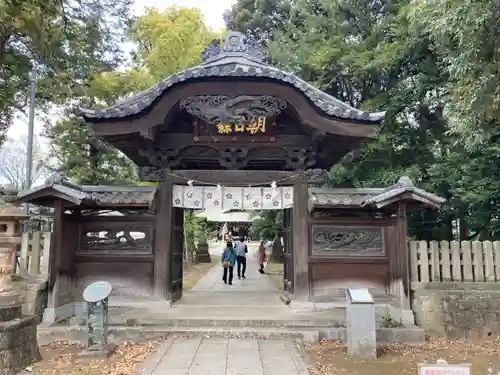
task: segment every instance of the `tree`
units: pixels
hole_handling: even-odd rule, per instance
[[[161,11],[153,8],[147,9],[145,13],[134,22],[128,33],[129,40],[135,47],[133,54],[133,63],[131,67],[123,71],[113,71],[94,76],[89,90],[93,96],[102,101],[101,105],[110,105],[123,98],[152,86],[161,80],[175,73],[196,65],[201,62],[201,52],[215,39],[219,36],[204,24],[203,17],[199,9],[195,8],[186,8],[174,6]]]
[[[111,147],[101,139],[90,135],[87,128],[83,121],[68,113],[66,118],[57,122],[55,126],[48,130],[47,135],[51,141],[52,150],[51,154],[54,159],[55,170],[75,183],[80,184],[99,184],[122,185],[133,183],[137,180],[135,168],[132,162],[117,150]]]
[[[253,220],[250,227],[250,233],[251,237],[263,240],[273,240],[280,235],[283,230],[283,212],[279,210],[271,210],[267,211],[260,212],[260,217]]]
[[[200,62],[201,51],[217,36],[203,22],[202,15],[198,9],[171,7],[161,12],[154,9],[148,9],[145,14],[136,20],[129,31],[129,39],[136,47],[132,66],[125,70],[108,72],[93,76],[86,90],[85,96],[76,104],[85,107],[109,106],[122,99],[155,84],[169,75]],[[73,115],[71,108],[67,108],[65,117],[47,131],[53,145],[53,156],[58,160],[60,172],[80,183],[121,184],[137,181],[133,163],[118,151],[110,147],[103,141],[89,134],[84,123]]]
[[[432,40],[435,50],[442,59],[442,72],[450,75],[446,88],[447,109],[455,131],[462,136],[461,139],[466,146],[473,147],[479,142],[486,141],[491,134],[498,132],[493,128],[497,127],[500,116],[500,69],[498,63],[500,56],[500,5],[497,1],[487,0],[474,2],[463,0],[442,0],[432,1],[420,0],[415,3],[411,13],[412,21],[423,27],[422,31]]]
[[[68,101],[81,96],[90,77],[100,72],[116,68],[122,59],[120,43],[124,40],[124,31],[131,20],[129,13],[131,0],[80,0],[68,1],[40,0],[18,1],[7,0],[0,2],[0,145],[3,141],[6,131],[10,125],[15,111],[25,112],[30,73],[35,68],[37,72],[37,108],[46,108],[52,104],[64,104]]]
[[[0,150],[0,177],[9,185],[19,191],[23,189],[25,182],[27,163],[26,159],[27,155],[27,137],[25,136],[18,139],[8,139],[3,145]],[[41,181],[47,177],[50,172],[50,167],[46,152],[42,148],[38,137],[34,137],[33,142],[33,159],[31,185]]]
[[[331,186],[360,187],[386,186],[394,183],[403,175],[408,175],[420,186],[444,195],[450,194],[449,185],[436,185],[428,172],[433,165],[438,162],[440,150],[447,146],[446,130],[447,124],[443,117],[442,87],[446,84],[447,76],[440,69],[437,56],[429,39],[421,36],[421,26],[410,21],[409,13],[413,5],[408,1],[328,0],[297,0],[289,13],[289,17],[275,29],[265,31],[265,37],[269,38],[268,51],[272,62],[287,71],[291,71],[330,94],[355,107],[371,110],[388,110],[387,118],[377,138],[366,142],[364,146],[348,155],[332,169],[328,179]],[[410,224],[412,234],[421,239],[445,238],[452,233],[450,224],[451,216],[446,210],[438,213],[424,211],[421,215],[412,217]],[[255,9],[255,13],[266,12],[266,7]],[[248,26],[242,21],[240,30]]]
[[[291,8],[296,1],[292,0],[262,0],[258,1],[252,0],[238,0],[231,8],[224,13],[224,18],[226,25],[229,30],[244,32],[249,37],[265,45],[273,38],[273,34],[284,27],[290,16]]]
[[[196,216],[193,210],[186,209],[184,212],[184,240],[185,260],[189,264],[192,260],[193,254],[196,250],[196,242],[205,241],[206,243],[207,227],[207,222],[205,218],[201,218]]]

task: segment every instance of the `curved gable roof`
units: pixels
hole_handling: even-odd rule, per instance
[[[371,113],[356,109],[341,101],[325,93],[291,73],[285,72],[264,63],[264,56],[260,47],[238,32],[229,32],[224,39],[224,45],[220,46],[220,40],[214,41],[202,54],[203,64],[194,67],[172,75],[163,80],[156,85],[106,109],[88,109],[80,108],[78,113],[90,122],[108,119],[119,119],[138,114],[150,106],[167,91],[178,83],[190,81],[206,77],[260,77],[270,79],[280,83],[290,85],[301,91],[324,116],[347,120],[378,124],[383,120],[386,112]]]

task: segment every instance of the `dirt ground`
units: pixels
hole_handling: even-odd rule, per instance
[[[137,365],[149,356],[154,353],[156,347],[163,340],[156,340],[143,343],[133,344],[124,344],[117,347],[114,354],[107,361],[103,360],[93,360],[91,361],[80,358],[76,355],[83,349],[80,346],[63,343],[54,343],[39,348],[43,359],[39,362],[26,369],[24,373],[36,375],[133,375],[136,371]]]
[[[34,364],[25,370],[24,373],[36,375],[134,375],[137,365],[154,352],[156,347],[162,340],[156,340],[143,343],[120,345],[116,348],[115,353],[110,357],[108,361],[100,360],[89,360],[80,358],[76,355],[84,348],[77,345],[72,345],[65,343],[55,343],[40,347],[40,352],[42,356],[42,361]],[[183,284],[185,290],[191,289],[212,267],[216,263],[220,261],[220,257],[212,257],[212,263],[199,264],[188,267],[184,265]]]
[[[183,274],[183,290],[188,290],[194,287],[198,282],[216,263],[220,262],[220,258],[212,255],[211,258],[212,263],[203,263],[190,266],[184,265]]]
[[[326,341],[310,346],[306,346],[307,357],[310,366],[309,371],[310,375],[385,375],[418,374],[418,365],[424,363],[435,363],[439,359],[444,359],[450,364],[471,364],[471,374],[484,375],[488,374],[488,368],[500,365],[500,341],[478,342],[458,340],[454,341],[443,339],[432,339],[422,345],[406,345],[400,344],[380,345],[378,349],[378,356],[376,360],[363,361],[350,359],[346,354],[344,345],[337,341]]]

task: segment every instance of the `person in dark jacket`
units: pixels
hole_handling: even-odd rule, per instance
[[[223,252],[221,258],[223,269],[223,280],[225,284],[232,285],[233,276],[233,272],[237,257],[235,251],[231,242],[227,242],[226,247]]]

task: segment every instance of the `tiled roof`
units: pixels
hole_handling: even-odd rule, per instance
[[[322,112],[328,116],[344,119],[378,123],[385,117],[385,112],[371,113],[359,110],[325,93],[291,73],[285,72],[264,63],[262,54],[257,46],[242,34],[237,32],[230,32],[226,35],[223,48],[216,40],[206,49],[202,55],[204,62],[200,65],[172,75],[166,78],[153,87],[115,105],[106,109],[87,109],[81,108],[78,113],[87,119],[98,119],[121,118],[140,113],[151,105],[168,90],[179,83],[210,77],[261,77],[270,79],[290,85],[299,90]]]
[[[393,198],[409,199],[429,206],[438,207],[445,202],[445,199],[429,192],[415,187],[412,182],[408,177],[401,177],[397,184],[387,188],[358,188],[346,189],[324,188],[313,188],[309,189],[309,205],[310,209],[320,206],[326,208],[329,206],[364,207],[381,208],[393,202]]]
[[[94,199],[98,200],[101,205],[104,203],[109,204],[143,204],[147,205],[154,197],[156,191],[156,187],[130,186],[84,186],[82,186],[82,191],[83,191],[91,195]]]
[[[100,206],[111,204],[148,205],[154,197],[156,191],[156,187],[132,186],[113,186],[109,185],[103,186],[76,185],[63,181],[56,181],[58,182],[46,184],[26,192],[23,192],[18,195],[18,201],[23,202],[31,202],[35,203],[40,200],[47,199],[51,197],[57,196],[76,205],[86,204],[92,204]]]
[[[319,206],[357,206],[362,207],[363,203],[374,196],[382,193],[385,189],[349,189],[321,188],[311,188],[309,195],[310,207]]]
[[[0,218],[3,217],[13,217],[18,218],[29,217],[29,215],[25,212],[23,208],[15,206],[8,206],[4,207],[0,207]]]

